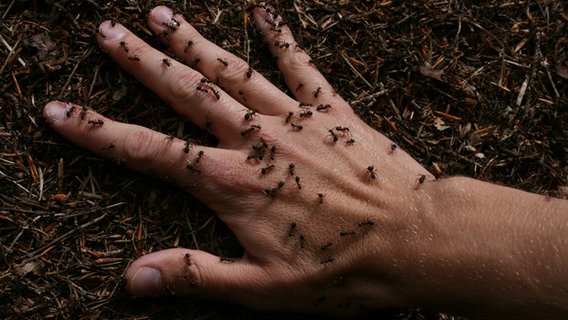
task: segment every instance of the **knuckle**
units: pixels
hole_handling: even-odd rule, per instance
[[[123,142],[123,150],[125,157],[127,160],[139,163],[147,163],[152,161],[158,155],[159,151],[156,135],[144,128],[140,128],[128,134],[127,134]]]
[[[233,58],[235,59],[232,59],[228,62],[230,67],[225,70],[222,71],[223,78],[227,79],[231,79],[228,81],[240,81],[246,74],[249,68],[249,65],[244,61],[238,58]]]
[[[196,87],[199,82],[199,75],[196,73],[191,73],[184,70],[180,70],[182,71],[173,72],[168,82],[169,84],[169,92],[170,90],[169,99],[173,102],[182,102],[187,100],[196,98]]]

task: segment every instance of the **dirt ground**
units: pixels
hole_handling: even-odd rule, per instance
[[[175,6],[205,36],[242,58],[286,91],[283,81],[252,23],[253,1],[244,0],[235,6],[232,1],[33,1],[13,0],[0,2],[0,319],[70,318],[75,319],[126,319],[165,318],[233,319],[290,318],[286,315],[262,315],[236,306],[182,298],[130,299],[121,290],[121,274],[130,261],[145,253],[171,247],[191,247],[226,256],[238,255],[241,249],[228,229],[202,204],[181,191],[158,180],[140,175],[74,146],[55,134],[41,117],[41,108],[52,99],[77,102],[120,121],[143,125],[177,137],[189,137],[213,145],[215,140],[199,129],[183,121],[161,101],[116,66],[95,44],[97,25],[105,19],[116,19],[158,48],[166,49],[145,27],[145,15],[157,3]],[[423,165],[438,176],[465,175],[547,195],[565,197],[568,192],[568,3],[554,0],[466,1],[447,0],[435,1],[294,0],[274,2],[316,65],[362,118],[412,154]],[[382,319],[451,319],[437,310],[381,310],[363,318]]]

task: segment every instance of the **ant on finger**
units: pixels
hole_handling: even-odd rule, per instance
[[[378,175],[377,172],[377,171],[374,166],[375,165],[371,165],[367,167],[367,171],[369,174],[371,179],[376,179]]]

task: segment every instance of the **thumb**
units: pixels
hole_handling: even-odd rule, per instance
[[[254,300],[253,294],[250,290],[251,284],[251,279],[258,279],[264,276],[259,266],[250,263],[247,259],[236,260],[221,259],[217,256],[201,251],[177,248],[164,250],[146,255],[134,261],[125,271],[126,283],[126,292],[136,296],[152,296],[165,294],[188,295],[203,298],[211,298],[224,299],[229,298],[231,302],[248,305]]]

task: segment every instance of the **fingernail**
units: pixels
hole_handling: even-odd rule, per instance
[[[161,276],[159,271],[155,269],[148,267],[142,267],[138,269],[131,280],[130,287],[132,293],[137,296],[143,296],[152,295],[156,294],[160,292],[161,284]]]
[[[123,38],[126,33],[127,33],[127,29],[123,26],[115,21],[108,20],[101,23],[99,27],[99,31],[100,35],[104,41],[114,41]]]
[[[159,31],[166,27],[163,23],[169,24],[172,19],[173,15],[173,11],[171,8],[164,6],[158,6],[150,11],[149,16],[148,22],[150,27],[152,28],[154,32],[159,33]]]
[[[58,101],[52,101],[47,104],[44,108],[43,112],[43,116],[49,124],[53,124],[60,123],[64,121],[67,117],[65,116],[70,108],[74,108],[72,105]]]

